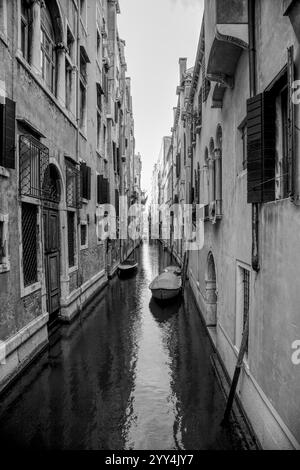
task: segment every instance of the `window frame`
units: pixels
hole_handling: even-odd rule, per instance
[[[2,228],[0,230],[0,250],[4,249],[4,252],[3,257],[0,252],[0,274],[6,272],[10,271],[10,267],[9,244],[9,214],[4,214],[0,213],[0,224]],[[1,247],[1,243],[2,241],[2,245]]]
[[[88,249],[89,243],[88,223],[87,221],[88,220],[84,220],[80,221],[80,251]],[[86,232],[85,233],[85,244],[82,244],[82,227],[85,227]]]
[[[43,18],[41,14],[41,45],[40,43],[41,49],[41,72],[44,83],[54,96],[56,93],[56,79],[55,81],[56,75],[56,65],[55,34],[52,21],[51,14],[49,10],[45,4],[44,11],[49,15],[49,19],[51,23],[51,27],[52,29],[51,33],[53,33],[53,37],[51,37],[47,28],[43,21]],[[47,81],[46,74],[46,62],[47,60],[51,67],[51,81],[50,86]],[[45,44],[45,39],[47,40],[51,48],[51,53],[49,53]]]

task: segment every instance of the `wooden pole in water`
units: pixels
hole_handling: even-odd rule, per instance
[[[243,366],[243,362],[247,347],[249,332],[249,311],[246,315],[246,319],[243,334],[241,345],[239,353],[236,367],[235,372],[233,378],[231,387],[224,416],[222,423],[223,426],[228,425],[229,419],[233,404],[238,383],[242,366]]]

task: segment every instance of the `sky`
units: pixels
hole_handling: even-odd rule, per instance
[[[131,77],[132,83],[133,108],[135,124],[136,152],[141,153],[143,163],[142,182],[143,189],[150,191],[153,166],[159,155],[163,136],[170,135],[173,122],[173,109],[177,104],[176,88],[179,81],[179,57],[188,57],[187,68],[194,66],[201,26],[203,7],[203,0],[119,0],[121,13],[118,17],[118,26],[120,37],[125,40],[126,44],[125,52],[128,70],[126,75]]]

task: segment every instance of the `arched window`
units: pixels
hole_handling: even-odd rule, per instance
[[[215,147],[213,138],[210,139],[209,149],[210,157],[213,158],[214,152]]]
[[[53,27],[51,15],[49,10],[46,4],[41,10],[41,62],[42,76],[47,86],[51,91],[53,93],[55,93],[55,71],[56,63],[55,40],[55,35]]]
[[[216,137],[216,139],[217,147],[222,150],[222,128],[220,124],[219,124],[217,128]]]

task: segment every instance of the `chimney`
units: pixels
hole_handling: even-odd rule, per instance
[[[186,71],[187,67],[187,58],[180,58],[179,61],[179,72],[180,76],[179,78],[181,83],[183,76],[183,75]]]

